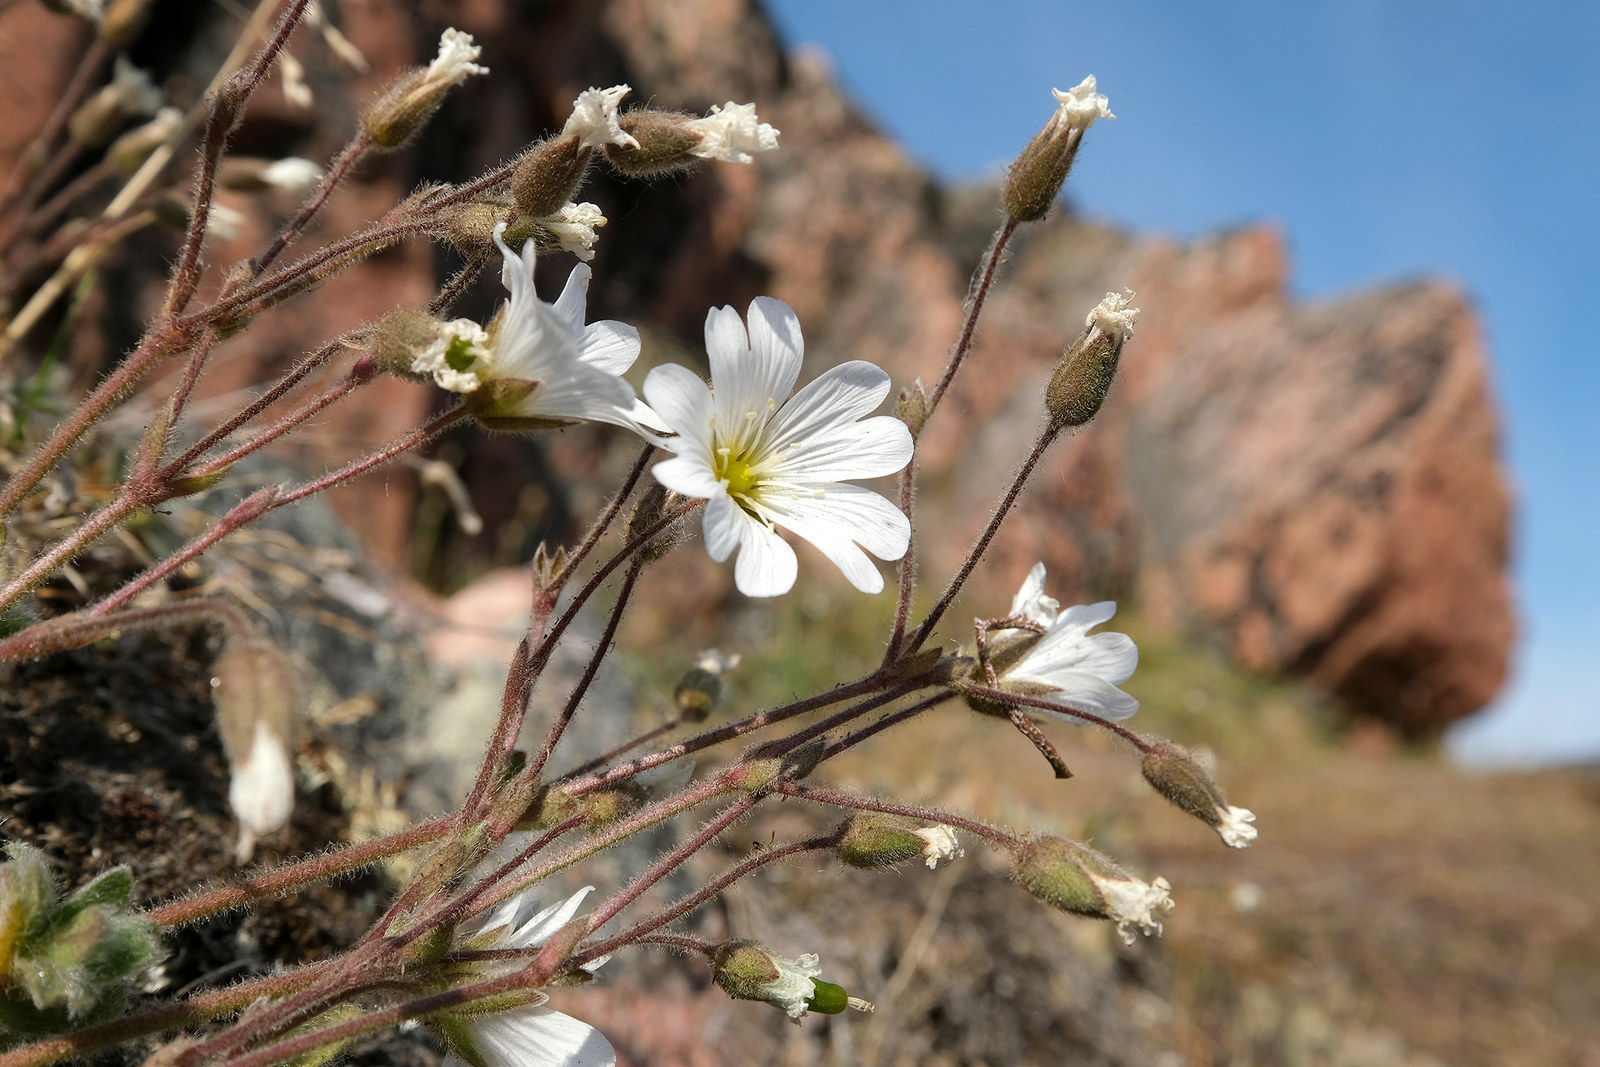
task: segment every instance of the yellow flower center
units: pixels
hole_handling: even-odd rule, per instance
[[[714,473],[718,479],[726,483],[729,494],[734,497],[748,497],[760,482],[760,478],[752,471],[750,461],[744,454],[734,455],[728,446],[716,449],[713,465]]]

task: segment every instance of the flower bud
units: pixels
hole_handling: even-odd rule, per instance
[[[1116,373],[1121,351],[1140,314],[1139,309],[1128,306],[1134,293],[1125,290],[1125,295],[1109,293],[1088,315],[1084,332],[1067,350],[1058,364],[1047,387],[1045,403],[1054,427],[1058,429],[1083,425],[1096,415],[1109,392]]]
[[[830,1014],[839,1012],[849,1005],[849,998],[838,996],[845,991],[829,983],[819,983],[814,980],[821,972],[819,957],[809,953],[794,960],[776,956],[752,941],[729,941],[719,946],[712,960],[713,978],[729,996],[738,999],[764,1001],[784,1011],[796,1023],[809,1011],[815,1010]]]
[[[448,27],[442,34],[437,55],[427,68],[414,70],[403,75],[381,92],[360,116],[362,128],[377,146],[388,148],[397,147],[414,135],[433,115],[450,89],[460,85],[470,76],[487,74],[489,69],[473,62],[482,53],[469,34]]]
[[[1106,97],[1096,92],[1096,78],[1091,75],[1070,91],[1051,90],[1059,105],[1057,111],[1013,163],[1008,173],[1002,196],[1004,206],[1009,215],[1018,222],[1035,221],[1046,215],[1057,197],[1075,158],[1083,134],[1097,118],[1115,118],[1108,110]]]
[[[99,23],[99,36],[117,48],[125,48],[136,40],[145,27],[153,4],[153,0],[109,0],[104,7],[104,12]]]
[[[928,398],[922,382],[919,377],[909,386],[902,388],[898,396],[895,408],[895,416],[907,425],[914,437],[920,433],[929,413]]]
[[[921,855],[930,869],[936,868],[938,864],[964,855],[953,829],[943,824],[922,828],[911,820],[875,812],[862,812],[853,817],[846,826],[836,849],[839,859],[847,865],[865,869],[890,867]]]
[[[68,121],[68,130],[73,139],[86,147],[98,147],[111,139],[129,118],[156,114],[163,104],[162,95],[146,72],[133,66],[125,57],[117,56],[112,81],[92,95],[75,111]]]
[[[489,195],[475,198],[447,209],[442,217],[445,237],[458,251],[469,257],[491,249],[495,227],[507,219],[516,210],[510,197]]]
[[[1080,843],[1054,837],[1037,837],[1024,842],[1016,854],[1012,877],[1034,896],[1060,910],[1086,917],[1107,919],[1115,923],[1125,943],[1133,944],[1134,936],[1130,927],[1137,926],[1146,933],[1161,933],[1159,914],[1171,909],[1170,886],[1163,877],[1147,884],[1133,877],[1104,855]]]
[[[1141,763],[1142,774],[1153,788],[1177,807],[1215,829],[1225,844],[1234,848],[1245,848],[1256,838],[1255,815],[1247,809],[1230,806],[1212,777],[1193,755],[1183,748],[1163,739],[1146,739],[1152,743]]]
[[[183,122],[183,114],[178,108],[170,107],[161,107],[150,121],[123,134],[115,140],[107,150],[106,159],[120,174],[133,174],[153,152],[177,132]]]
[[[224,188],[242,192],[258,192],[277,191],[301,198],[308,196],[321,182],[324,170],[316,164],[300,157],[288,157],[276,160],[245,157],[231,157],[226,160],[219,176],[219,182]]]
[[[534,145],[518,162],[513,171],[510,182],[512,198],[518,211],[532,220],[552,215],[569,203],[582,184],[592,157],[592,151],[583,145],[580,137],[561,135]]]
[[[737,104],[731,100],[722,106],[713,106],[710,114],[700,119],[676,112],[640,108],[618,116],[620,129],[635,143],[612,143],[604,148],[607,160],[622,173],[643,179],[684,171],[705,159],[744,164],[754,161],[752,153],[776,150],[779,132],[769,124],[757,121],[754,104]]]
[[[688,670],[673,689],[673,702],[685,720],[696,722],[704,721],[715,708],[721,696],[722,684],[717,675],[698,667]]]
[[[211,685],[221,733],[232,776],[228,800],[242,826],[238,850],[242,861],[250,856],[256,836],[275,832],[287,824],[294,800],[294,779],[291,743],[297,708],[296,673],[288,657],[268,641],[249,635],[232,635],[216,663]]]

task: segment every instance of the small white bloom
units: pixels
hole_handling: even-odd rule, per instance
[[[424,84],[430,89],[435,90],[458,86],[471,76],[489,74],[489,69],[474,62],[483,50],[474,43],[473,35],[448,27],[441,35],[437,55],[424,73]]]
[[[619,85],[604,89],[590,88],[579,95],[574,102],[572,113],[563,128],[561,137],[578,136],[581,147],[599,148],[609,144],[630,148],[639,148],[637,140],[621,129],[618,116],[619,102],[632,90],[629,85]]]
[[[205,222],[205,236],[225,242],[235,239],[239,234],[245,222],[245,215],[240,211],[229,207],[213,200]]]
[[[262,180],[276,189],[300,197],[308,196],[319,184],[323,175],[322,168],[311,161],[300,157],[287,157],[270,163],[262,172]]]
[[[541,420],[558,424],[586,420],[607,422],[634,429],[641,425],[664,430],[654,413],[642,404],[621,375],[636,361],[641,346],[637,329],[613,319],[584,324],[586,296],[592,270],[582,263],[572,270],[563,292],[553,305],[539,300],[534,287],[535,248],[531,239],[518,257],[501,239],[505,223],[496,226],[493,237],[505,260],[501,278],[511,293],[492,332],[491,357],[474,362],[469,368],[481,381],[514,381],[528,387],[525,395],[484,415],[503,420]]]
[[[1258,831],[1252,824],[1256,817],[1250,810],[1234,806],[1229,806],[1218,814],[1219,821],[1216,828],[1224,843],[1233,848],[1246,848],[1258,835]]]
[[[1122,294],[1108,292],[1103,300],[1092,309],[1086,318],[1085,326],[1090,329],[1098,329],[1119,344],[1130,336],[1141,313],[1140,309],[1129,306],[1135,294],[1126,288]]]
[[[718,676],[736,668],[742,660],[742,656],[738,653],[725,653],[718,649],[707,649],[699,652],[695,657],[694,666],[711,674]]]
[[[282,91],[286,102],[295,108],[308,109],[314,105],[314,95],[306,76],[304,65],[288,51],[279,52],[278,62],[280,69]]]
[[[864,593],[882,590],[883,579],[862,548],[885,560],[899,559],[906,551],[911,530],[904,514],[881,495],[846,481],[895,473],[910,461],[913,445],[906,425],[890,415],[862,418],[879,406],[891,387],[888,375],[870,362],[852,361],[834,367],[790,397],[802,363],[803,343],[796,313],[781,301],[761,296],[750,304],[748,332],[733,307],[714,309],[707,316],[706,341],[711,367],[711,388],[694,372],[673,363],[653,369],[643,387],[652,408],[676,435],[657,442],[675,455],[652,469],[657,481],[676,492],[708,500],[703,525],[708,553],[719,563],[740,549],[734,575],[737,588],[747,596],[777,596],[791,589],[797,577],[797,555],[775,530],[781,525],[816,546]]]
[[[743,164],[753,162],[752,153],[777,150],[779,132],[769,124],[758,122],[754,103],[742,104],[729,101],[721,107],[713,105],[708,116],[688,122],[685,126],[703,135],[701,140],[689,153],[704,158]]]
[[[778,971],[778,977],[768,984],[763,991],[768,1002],[784,1011],[791,1020],[797,1021],[808,1013],[810,1000],[816,995],[814,978],[821,974],[820,959],[816,954],[805,954],[794,960],[773,955],[769,957]]]
[[[1121,879],[1107,878],[1092,870],[1088,873],[1104,897],[1107,916],[1114,922],[1125,943],[1130,945],[1136,940],[1131,927],[1136,926],[1146,934],[1160,934],[1163,928],[1159,916],[1172,909],[1174,903],[1170,898],[1170,884],[1162,876],[1147,884],[1135,878]]]
[[[486,1015],[468,1014],[457,1019],[478,1056],[490,1067],[615,1067],[615,1050],[599,1031],[540,1002],[498,1013]],[[592,886],[581,889],[566,900],[541,910],[530,889],[509,899],[463,926],[460,936],[491,935],[493,949],[533,949],[541,945],[574,918]],[[450,1056],[444,1062],[447,1067],[468,1067],[460,1057]],[[604,957],[583,966],[591,973],[604,962]],[[500,969],[508,973],[516,963],[506,963]]]
[[[1072,130],[1085,131],[1099,118],[1112,119],[1116,117],[1109,110],[1107,97],[1098,93],[1096,77],[1091,74],[1071,90],[1064,92],[1058,89],[1051,90],[1059,105],[1057,113],[1051,118],[1052,136],[1063,136]]]
[[[256,837],[278,831],[287,824],[293,807],[294,781],[292,764],[285,744],[264,720],[257,720],[248,751],[241,762],[232,766],[229,793],[230,806],[239,820],[241,832],[238,850],[240,862],[244,862],[253,850]]]
[[[97,93],[124,115],[154,115],[163,105],[163,96],[146,71],[136,67],[123,56],[116,57],[112,82]]]
[[[1134,673],[1139,655],[1132,639],[1121,633],[1088,634],[1089,630],[1113,618],[1117,604],[1109,601],[1057,611],[1059,604],[1043,593],[1045,568],[1041,562],[1033,568],[1013,602],[1013,611],[1047,628],[1021,657],[1001,671],[1001,683],[1031,683],[1045,690],[1037,695],[1042,699],[1064,704],[1059,716],[1072,721],[1071,708],[1076,706],[1111,720],[1125,719],[1138,711],[1138,701],[1116,687]],[[995,631],[998,636],[1025,632],[1011,629]]]
[[[948,862],[965,855],[953,828],[947,825],[941,824],[913,831],[914,835],[923,839],[926,843],[923,853],[927,867],[934,870],[940,862]]]
[[[421,375],[431,375],[440,387],[457,393],[470,393],[479,388],[482,376],[487,376],[494,361],[493,353],[488,346],[488,334],[475,322],[468,319],[458,319],[440,324],[438,333],[428,347],[414,357],[411,372]]]
[[[539,220],[539,224],[553,235],[562,249],[575,253],[579,260],[587,262],[594,258],[594,247],[598,240],[597,229],[606,226],[607,220],[597,205],[588,202],[578,203],[569,202],[554,214]]]

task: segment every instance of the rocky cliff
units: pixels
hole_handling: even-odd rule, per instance
[[[1108,289],[1134,288],[1144,315],[1102,419],[1053,453],[970,592],[973,613],[1003,604],[1028,566],[1042,558],[1065,595],[1112,595],[1134,602],[1162,625],[1200,635],[1252,667],[1307,677],[1351,708],[1423,737],[1484,705],[1503,682],[1513,627],[1507,568],[1509,503],[1477,321],[1464,296],[1446,284],[1418,282],[1305,305],[1289,296],[1284,241],[1272,228],[1249,228],[1186,245],[1098,226],[1065,211],[1018,239],[979,337],[973,361],[927,440],[921,513],[927,574],[938,575],[959,557],[1037,425],[1042,382],[1089,307]],[[647,333],[645,361],[693,358],[706,308],[768,292],[793,304],[806,327],[809,373],[843,357],[876,360],[902,381],[936,375],[956,331],[968,276],[998,215],[991,192],[941,189],[859,113],[816,57],[789,55],[758,5],[745,0],[519,4],[506,0],[340,7],[344,32],[371,61],[355,100],[405,64],[427,58],[442,24],[474,32],[495,75],[464,87],[420,142],[363,170],[330,208],[324,233],[369,218],[420,180],[460,180],[516,152],[562,120],[575,93],[591,85],[632,84],[635,100],[696,110],[731,99],[753,101],[782,134],[782,149],[751,167],[713,167],[672,183],[642,186],[602,177],[587,194],[615,221],[599,246],[592,314],[636,321]],[[563,532],[593,496],[539,472],[603,470],[604,431],[578,431],[534,442],[464,436],[447,443],[490,527],[470,543],[440,528],[434,562]],[[377,258],[226,350],[213,389],[235,388],[323,336],[404,300],[419,303],[452,263],[417,244]],[[353,104],[334,56],[317,34],[301,31],[294,45],[317,99],[309,110],[267,91],[237,133],[236,145],[258,155],[327,155],[353,128]],[[192,92],[225,43],[224,15],[210,6],[171,0],[156,9],[169,33],[145,36],[134,52],[178,96]],[[374,481],[344,498],[379,560],[404,562],[417,492],[408,473]],[[351,405],[336,430],[337,448],[388,438],[438,400],[425,389],[384,381]],[[110,351],[123,342],[148,294],[102,310]],[[71,48],[40,45],[21,58],[49,68],[23,83],[52,84]],[[499,293],[486,278],[459,310],[486,317]],[[732,595],[721,572],[705,569],[702,600]],[[74,32],[64,21],[27,31],[42,42]],[[247,205],[265,226],[273,204]]]

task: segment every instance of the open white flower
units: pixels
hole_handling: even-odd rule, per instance
[[[584,148],[599,148],[609,144],[630,148],[639,148],[638,141],[631,135],[621,129],[618,113],[619,102],[632,90],[628,85],[619,85],[604,89],[589,88],[575,99],[572,112],[559,135],[563,138],[576,135]]]
[[[907,549],[911,529],[904,514],[881,495],[845,481],[891,474],[902,469],[912,456],[912,437],[903,422],[891,416],[864,417],[881,404],[891,386],[888,375],[870,362],[852,361],[834,367],[790,397],[802,363],[803,342],[796,313],[781,301],[761,296],[750,304],[748,332],[733,307],[714,309],[707,316],[706,341],[711,367],[711,388],[694,372],[673,363],[653,369],[643,387],[653,411],[676,435],[657,442],[675,455],[653,468],[656,479],[670,490],[707,500],[703,529],[709,554],[720,563],[740,548],[734,576],[738,590],[749,596],[776,596],[791,590],[798,574],[795,552],[776,532],[781,525],[818,547],[863,593],[882,590],[883,579],[862,548],[885,560],[899,559]]]
[[[1064,704],[1060,716],[1073,722],[1073,706],[1112,720],[1126,719],[1137,711],[1140,702],[1116,687],[1132,675],[1139,659],[1135,643],[1125,634],[1109,632],[1090,635],[1087,631],[1113,618],[1117,604],[1109,601],[1059,610],[1059,602],[1044,593],[1045,566],[1041,561],[1030,572],[1012,603],[1012,612],[1046,628],[1041,636],[1017,629],[997,630],[990,635],[999,642],[1020,635],[1033,642],[1019,656],[999,669],[1002,688],[1021,688],[1044,700]]]
[[[431,373],[442,387],[473,395],[474,415],[488,425],[514,429],[545,428],[591,419],[637,429],[638,424],[661,430],[659,420],[640,402],[621,375],[633,365],[641,346],[637,329],[619,321],[583,322],[591,269],[583,263],[574,268],[554,305],[538,299],[534,285],[535,247],[530,239],[519,256],[502,242],[503,222],[493,232],[504,259],[502,278],[511,295],[485,336],[450,323],[441,353],[428,349],[411,368],[418,373]]]
[[[615,1067],[615,1050],[598,1030],[539,1002],[493,1014],[466,1014],[455,1017],[450,1030],[461,1047],[458,1051],[474,1060],[475,1067]],[[594,887],[586,887],[565,900],[541,910],[529,890],[514,896],[463,928],[459,936],[470,940],[488,935],[485,946],[495,949],[530,949],[540,946],[575,917],[582,903]],[[444,1067],[468,1067],[467,1061],[455,1055],[446,1058]],[[604,957],[583,966],[593,972],[604,962]]]
[[[686,127],[702,135],[700,142],[688,151],[692,155],[715,160],[744,164],[754,161],[752,153],[777,150],[779,131],[767,123],[758,122],[754,103],[742,104],[729,101],[721,107],[713,105],[708,116],[687,122]]]

